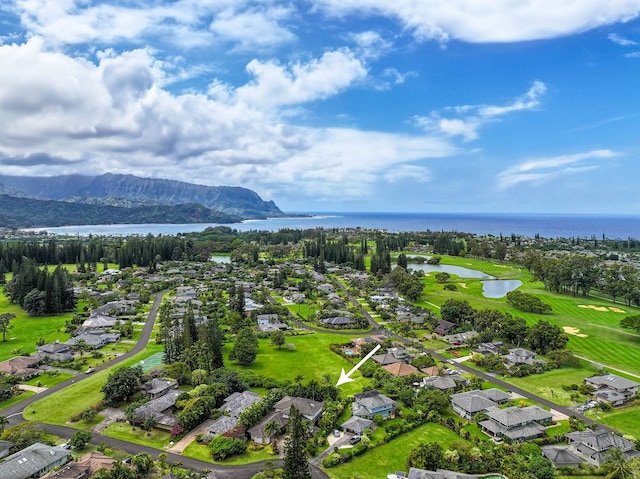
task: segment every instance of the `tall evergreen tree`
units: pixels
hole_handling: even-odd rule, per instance
[[[290,410],[288,428],[289,437],[286,439],[284,448],[283,479],[311,479],[311,475],[306,448],[306,434],[302,416],[300,412],[296,407],[292,405]]]

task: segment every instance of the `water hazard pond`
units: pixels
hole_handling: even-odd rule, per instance
[[[507,293],[516,289],[522,285],[522,281],[518,280],[501,280],[496,278],[481,271],[460,266],[441,264],[425,264],[410,263],[409,267],[415,270],[420,270],[426,273],[435,272],[444,272],[455,275],[462,278],[480,279],[486,281],[481,281],[483,285],[483,296],[489,298],[503,298]]]

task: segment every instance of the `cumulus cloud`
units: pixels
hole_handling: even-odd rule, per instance
[[[396,183],[408,180],[420,182],[429,182],[431,179],[431,172],[427,167],[414,165],[406,165],[400,165],[386,172],[384,175],[385,180],[392,183]]]
[[[511,0],[443,0],[428,1],[414,0],[309,0],[317,8],[330,14],[339,16],[368,14],[382,16],[396,19],[419,40],[437,40],[443,42],[454,39],[470,42],[507,42],[554,38],[636,18],[640,13],[640,6],[636,1],[622,0],[570,0],[559,2],[555,0],[524,0],[515,2]]]
[[[437,131],[449,136],[460,136],[466,141],[476,140],[479,136],[478,130],[487,123],[499,121],[505,116],[515,112],[534,110],[540,106],[542,98],[545,94],[547,89],[545,83],[535,80],[527,92],[504,105],[466,105],[449,107],[442,111],[434,111],[428,116],[418,116],[413,119],[417,126],[429,131]]]
[[[501,172],[498,176],[498,183],[499,187],[504,189],[512,187],[522,183],[541,184],[565,176],[596,169],[600,167],[599,162],[619,156],[616,152],[606,149],[573,154],[530,160],[515,165]]]
[[[305,63],[280,64],[253,61],[248,68],[256,74],[249,83],[237,88],[219,81],[210,85],[209,94],[190,93],[174,94],[162,88],[166,81],[165,64],[156,60],[153,51],[144,48],[122,52],[107,50],[98,53],[96,63],[48,49],[40,38],[34,37],[25,44],[0,46],[0,64],[12,67],[0,70],[0,128],[3,132],[0,153],[5,174],[43,175],[77,173],[79,168],[94,173],[110,172],[169,178],[207,184],[235,184],[253,188],[262,193],[278,191],[279,197],[291,190],[291,184],[305,184],[305,191],[295,191],[296,195],[312,198],[331,197],[337,191],[354,198],[367,195],[383,173],[416,177],[416,170],[402,165],[420,160],[450,156],[458,150],[446,139],[427,135],[406,135],[342,128],[309,128],[283,122],[280,109],[337,94],[367,73],[363,65],[349,50],[332,51]]]

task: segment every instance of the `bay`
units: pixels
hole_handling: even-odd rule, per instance
[[[276,231],[285,228],[297,229],[318,228],[360,228],[385,230],[390,232],[411,231],[450,231],[467,232],[482,235],[507,235],[514,234],[526,237],[538,235],[545,238],[563,237],[598,238],[619,239],[640,238],[640,216],[614,215],[607,216],[597,215],[482,213],[306,213],[307,217],[272,218],[265,220],[251,220],[238,223],[222,225],[241,231],[259,230]],[[170,235],[201,231],[210,226],[215,227],[219,224],[135,224],[70,226],[46,228],[33,228],[29,231],[47,231],[53,234],[86,236],[90,234],[97,235]]]

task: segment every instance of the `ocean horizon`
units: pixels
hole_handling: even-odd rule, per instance
[[[464,232],[482,235],[517,235],[527,237],[540,236],[546,238],[565,237],[621,239],[640,238],[640,215],[545,214],[521,213],[385,213],[363,212],[290,212],[296,216],[258,220],[247,220],[240,223],[223,224],[211,223],[177,224],[122,224],[100,225],[77,225],[57,227],[30,228],[26,231],[46,231],[53,234],[86,236],[91,235],[170,235],[201,231],[208,227],[225,226],[241,231],[259,230],[276,231],[285,228],[297,229],[320,228],[352,228],[377,229],[391,232],[412,231],[441,231]]]

